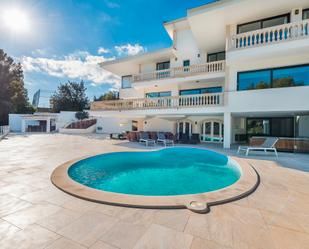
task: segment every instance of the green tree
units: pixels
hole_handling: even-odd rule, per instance
[[[116,100],[119,99],[119,92],[115,91],[109,91],[105,93],[99,97],[98,98],[94,97],[94,101],[112,100]]]
[[[85,111],[78,111],[80,112],[76,112],[75,117],[79,120],[83,120],[89,118],[89,113]]]
[[[32,113],[36,110],[32,106],[28,101],[27,91],[24,86],[24,79],[22,67],[20,63],[15,63],[13,59],[6,54],[1,48],[0,51],[0,125],[4,125],[8,123],[8,113]]]
[[[67,83],[61,84],[59,86],[56,92],[52,95],[50,100],[52,109],[53,112],[68,111],[81,111],[85,109],[89,108],[89,101],[86,95],[86,89],[83,81],[79,82],[80,83],[68,81]]]

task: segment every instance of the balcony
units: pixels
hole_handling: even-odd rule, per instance
[[[214,93],[212,94],[186,95],[182,96],[175,96],[155,98],[126,99],[121,100],[101,101],[92,102],[91,106],[91,110],[95,111],[96,110],[136,110],[153,109],[188,108],[211,107],[223,105],[223,93]]]
[[[132,83],[135,83],[155,80],[159,80],[176,78],[183,77],[195,76],[201,74],[205,74],[224,72],[225,68],[225,61],[223,60],[224,61],[219,61],[202,64],[197,64],[188,66],[176,67],[164,70],[153,71],[153,72],[137,74],[132,76]]]
[[[271,27],[239,34],[235,35],[230,38],[229,50],[238,50],[255,47],[266,46],[272,44],[282,43],[287,41],[298,40],[305,38],[309,38],[309,20],[304,20],[304,21],[285,24]]]

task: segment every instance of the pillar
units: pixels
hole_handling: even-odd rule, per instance
[[[21,131],[22,133],[26,132],[26,123],[24,119],[22,119],[21,126]]]
[[[232,117],[230,112],[225,112],[224,115],[224,142],[223,147],[229,149],[231,144],[232,132]]]
[[[50,119],[49,117],[46,121],[46,132],[49,133],[50,133]]]

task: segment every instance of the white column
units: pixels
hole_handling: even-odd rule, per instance
[[[230,148],[231,143],[232,127],[232,120],[231,113],[229,112],[225,112],[224,115],[224,142],[223,147],[226,148]]]
[[[47,125],[46,126],[46,132],[49,133],[50,133],[50,119],[49,117],[46,121]]]
[[[26,130],[26,123],[24,119],[22,119],[21,128],[21,132],[23,132],[23,134]]]

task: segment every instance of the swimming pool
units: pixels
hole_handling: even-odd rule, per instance
[[[103,154],[81,160],[75,163],[69,167],[68,172],[69,177],[75,181],[88,187],[109,192],[133,195],[154,196],[164,196],[193,194],[209,192],[224,188],[236,182],[241,176],[241,169],[236,162],[232,161],[226,156],[209,150],[184,147],[173,147],[160,150],[147,152],[118,152]]]

